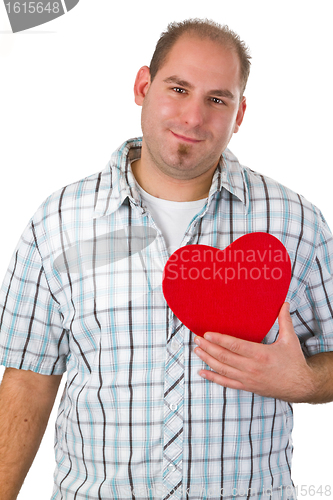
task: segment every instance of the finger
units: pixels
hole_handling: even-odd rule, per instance
[[[203,350],[197,347],[194,351],[197,356],[203,361],[213,370],[217,373],[227,378],[240,381],[242,374],[238,369],[228,365],[220,362],[220,361]]]
[[[224,387],[228,387],[228,388],[240,390],[244,390],[244,387],[242,383],[238,381],[231,379],[228,378],[213,371],[205,370],[201,370],[197,373],[203,378],[218,384]]]
[[[241,356],[230,351],[212,342],[210,342],[203,338],[196,336],[194,341],[201,349],[203,351],[208,355],[224,365],[235,368],[240,370],[244,370],[244,363],[246,363],[247,358],[245,359]]]
[[[282,306],[281,307],[278,318],[280,324],[281,320],[282,322],[282,323],[287,325],[290,324],[292,325],[292,321],[291,316],[289,311],[290,309],[290,305],[288,302],[284,302]]]
[[[204,339],[205,339],[224,348],[233,353],[247,358],[251,358],[255,357],[258,351],[262,345],[257,343],[248,341],[227,335],[214,332],[208,332],[204,334]]]
[[[291,316],[289,311],[290,307],[289,303],[285,302],[282,306],[278,317],[279,329],[279,333],[282,337],[286,335],[296,335],[294,329]]]

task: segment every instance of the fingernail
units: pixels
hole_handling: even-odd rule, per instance
[[[200,338],[199,337],[195,337],[194,342],[198,345],[200,345]]]
[[[213,340],[212,339],[211,335],[209,333],[205,333],[204,336],[205,339],[209,341]]]

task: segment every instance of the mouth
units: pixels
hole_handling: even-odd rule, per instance
[[[200,140],[184,136],[177,134],[170,130],[174,137],[178,138],[177,139],[187,143],[194,144],[201,142],[203,141],[201,140]]]

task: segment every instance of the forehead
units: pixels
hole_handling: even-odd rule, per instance
[[[239,58],[235,50],[225,47],[221,43],[207,39],[201,39],[194,36],[184,35],[176,42],[169,52],[164,63],[160,68],[157,74],[163,79],[175,74],[184,78],[185,80],[192,79],[191,84],[203,84],[206,82],[211,87],[215,85],[223,85],[227,84],[235,89],[240,86],[240,63]]]

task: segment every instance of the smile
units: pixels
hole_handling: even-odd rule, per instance
[[[202,140],[195,139],[187,137],[177,134],[172,131],[170,132],[178,139],[184,142],[195,144],[196,143],[202,142]]]

